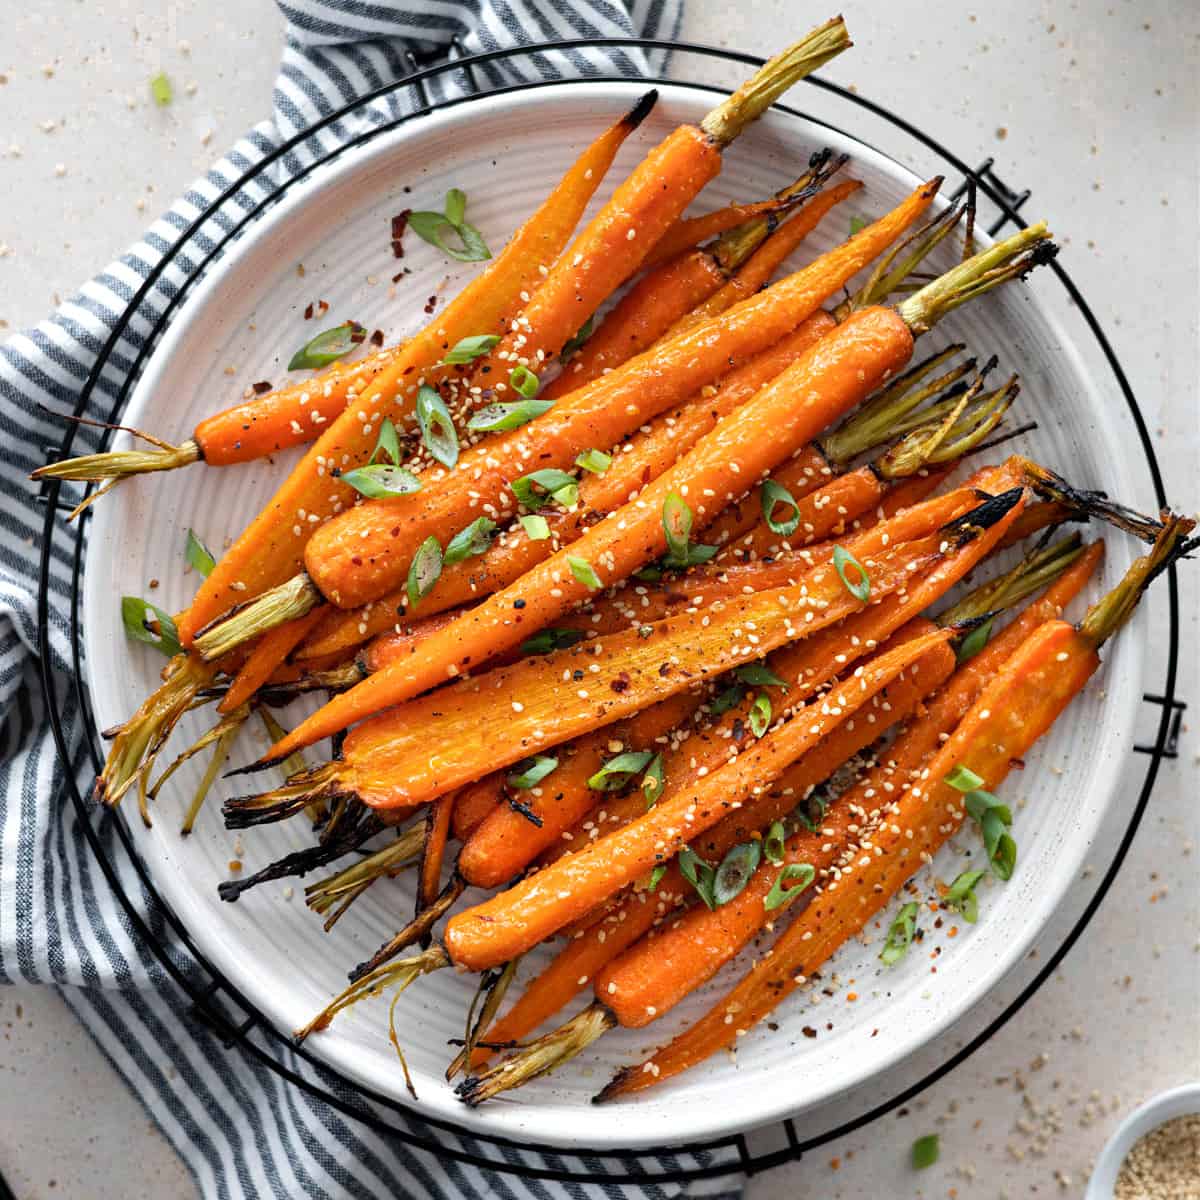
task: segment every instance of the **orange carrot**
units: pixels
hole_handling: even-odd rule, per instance
[[[305,542],[320,520],[335,513],[353,498],[353,490],[330,479],[330,466],[345,470],[364,463],[373,451],[383,417],[399,420],[411,410],[419,377],[441,360],[447,350],[463,337],[492,332],[515,308],[522,292],[537,288],[541,265],[557,257],[620,146],[646,116],[655,93],[651,93],[626,116],[603,133],[577,160],[541,206],[512,237],[501,254],[457,296],[440,316],[397,351],[385,369],[377,374],[355,405],[332,422],[261,513],[220,560],[178,625],[181,642],[190,645],[196,633],[235,603],[257,595],[285,581],[301,564]]]
[[[454,836],[464,843],[479,827],[490,813],[501,804],[503,792],[503,776],[498,773],[493,773],[474,783],[464,786],[457,794],[452,823]]]
[[[689,837],[699,835],[756,788],[765,786],[789,764],[831,732],[940,640],[949,640],[950,633],[939,631],[883,656],[851,682],[834,689],[827,699],[808,705],[718,769],[687,787],[673,789],[669,783],[662,799],[637,822],[556,863],[499,895],[451,918],[445,933],[445,948],[455,962],[475,971],[511,960],[682,848]]]
[[[722,151],[786,89],[850,45],[840,17],[818,28],[769,62],[698,125],[681,124],[645,157],[575,240],[533,296],[501,343],[480,361],[472,379],[473,385],[503,391],[510,366],[522,360],[536,371],[541,362],[553,358],[607,297],[629,278],[703,187],[721,171]]]
[[[665,263],[710,240],[759,218],[776,216],[796,203],[795,197],[781,194],[767,200],[751,203],[733,203],[715,211],[690,218],[681,217],[665,233],[646,257],[643,266],[649,268]]]
[[[586,477],[580,484],[580,508],[574,512],[549,517],[553,537],[535,542],[517,525],[499,535],[484,555],[445,567],[429,595],[421,600],[420,612],[434,614],[481,598],[515,581],[534,565],[586,531],[589,512],[606,512],[623,504],[664,471],[724,417],[741,405],[835,326],[833,320],[820,309],[787,336],[727,376],[717,388],[706,388],[681,406],[654,419],[645,430],[635,435],[602,475]],[[408,608],[407,592],[403,588],[357,610],[332,610],[297,655],[302,659],[343,651],[396,625],[396,614]],[[426,623],[428,615],[413,624],[414,637],[441,626]]]
[[[217,707],[219,713],[228,714],[249,700],[272,676],[296,646],[310,633],[322,616],[318,609],[267,632],[253,649]]]
[[[1076,696],[1100,664],[1098,648],[1126,622],[1148,582],[1178,554],[1192,523],[1170,518],[1152,553],[1138,560],[1115,590],[1092,608],[1078,627],[1056,619],[1040,624],[1001,665],[922,773],[922,786],[906,788],[892,804],[866,847],[855,854],[781,935],[769,956],[760,959],[723,1000],[644,1064],[620,1072],[597,1098],[605,1101],[673,1077],[734,1042],[816,972],[839,947],[861,930],[959,827],[965,816],[963,792],[944,781],[957,768],[968,770],[994,791]]]
[[[420,861],[416,908],[417,915],[435,902],[440,890],[441,872],[449,834],[452,814],[456,806],[456,794],[450,793],[433,802],[427,810],[425,835]]]

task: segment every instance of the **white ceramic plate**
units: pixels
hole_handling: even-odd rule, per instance
[[[560,1074],[472,1112],[457,1102],[443,1078],[448,1038],[459,1036],[475,980],[444,971],[412,986],[396,1011],[423,1111],[477,1131],[571,1147],[632,1148],[710,1138],[793,1114],[851,1088],[868,1087],[873,1076],[947,1028],[1017,961],[1073,880],[1112,795],[1117,765],[1128,752],[1140,684],[1142,627],[1138,623],[1107,651],[1104,672],[1003,790],[1015,809],[1021,863],[1011,884],[983,889],[981,922],[951,940],[936,934],[896,970],[881,972],[875,946],[849,945],[834,963],[841,986],[833,997],[797,997],[740,1042],[736,1062],[725,1055],[631,1102],[595,1108],[588,1101],[615,1068],[637,1060],[723,993],[744,966],[738,963],[655,1027],[612,1033]],[[234,402],[251,381],[281,381],[288,356],[320,328],[352,317],[396,340],[421,325],[428,297],[451,295],[474,268],[445,263],[439,253],[410,237],[407,276],[392,291],[389,218],[403,207],[437,208],[452,185],[468,192],[470,217],[495,249],[532,209],[582,145],[631,104],[640,89],[634,84],[574,83],[474,102],[411,123],[322,170],[266,215],[217,266],[185,306],[154,356],[125,416],[129,423],[182,440],[198,417]],[[222,829],[218,806],[228,786],[215,787],[193,837],[181,841],[177,823],[201,768],[189,765],[159,802],[150,832],[133,817],[136,841],[162,893],[208,955],[281,1030],[301,1024],[343,985],[347,968],[373,951],[412,911],[407,880],[375,886],[327,936],[292,883],[268,884],[229,905],[215,891],[235,856],[250,870],[309,842],[301,822],[249,831],[237,839]],[[162,659],[121,636],[119,596],[148,594],[171,612],[186,605],[197,582],[184,571],[182,551],[189,524],[217,550],[260,509],[289,463],[279,461],[223,470],[200,468],[126,483],[98,505],[89,541],[84,604],[89,685],[100,728],[122,721],[154,685]],[[1129,495],[1128,458],[1091,401],[1097,393],[1050,311],[1062,298],[1054,281],[1034,281],[962,309],[929,339],[931,347],[958,338],[1023,374],[1022,418],[1035,412],[1042,427],[1021,445],[1081,483]],[[808,242],[806,257],[844,239],[851,216],[877,216],[917,183],[904,168],[853,141],[785,113],[772,113],[738,141],[699,207],[766,195],[796,175],[811,151],[827,143],[854,156],[850,171],[867,185],[854,203],[840,207]],[[386,1003],[372,1000],[341,1018],[309,1046],[349,1077],[405,1103],[401,1074],[386,1036]],[[708,110],[710,93],[672,85],[610,173],[615,181],[669,129]],[[1134,553],[1126,538],[1113,537],[1101,584],[1110,585]],[[266,745],[258,730],[244,736],[235,757],[248,761]],[[951,879],[962,865],[949,847],[935,863],[939,877]],[[207,717],[199,712],[185,721],[178,745],[201,733]],[[322,298],[331,306],[322,321],[305,322],[302,310]]]

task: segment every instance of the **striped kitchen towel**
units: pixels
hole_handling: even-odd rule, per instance
[[[531,1182],[417,1151],[345,1117],[242,1049],[225,1050],[205,1027],[183,1018],[187,1001],[157,959],[127,925],[74,821],[42,703],[35,661],[38,542],[43,516],[28,476],[62,432],[42,407],[69,412],[102,346],[154,265],[222,191],[272,150],[355,98],[409,73],[409,51],[430,62],[457,38],[468,53],[563,37],[641,34],[669,38],[678,31],[679,0],[278,0],[289,27],[270,118],[255,127],[169,210],[129,252],[88,283],[52,317],[0,348],[0,743],[0,982],[35,981],[57,987],[194,1173],[205,1197],[514,1197],[669,1196],[673,1187],[572,1186]],[[103,416],[148,330],[214,232],[262,203],[281,180],[362,131],[387,121],[415,102],[404,88],[307,138],[215,213],[155,285],[122,336],[92,399],[91,416]],[[484,66],[489,84],[614,71],[635,75],[660,66],[633,49],[539,54]],[[67,634],[71,563],[51,560],[49,583],[49,653],[60,673],[61,717],[73,750],[69,768],[86,788],[90,769],[78,711],[65,680],[71,657]],[[510,1159],[536,1168],[599,1172],[603,1163],[510,1150]],[[277,1065],[336,1091],[340,1083],[317,1075],[284,1047],[272,1046]],[[448,72],[429,86],[434,102],[457,92],[462,77]],[[94,448],[96,431],[82,427],[76,446]],[[698,1157],[680,1153],[665,1166],[695,1166]],[[134,897],[143,895],[131,871],[123,885]],[[445,1139],[414,1118],[413,1132]],[[154,935],[170,944],[169,930],[158,926]]]

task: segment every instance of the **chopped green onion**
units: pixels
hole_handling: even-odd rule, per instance
[[[784,858],[786,830],[782,821],[776,820],[771,825],[764,839],[763,846],[764,855],[769,863],[775,866],[781,866]]]
[[[716,904],[713,892],[715,873],[712,867],[697,855],[688,847],[684,847],[678,854],[678,864],[685,879],[689,881],[710,910],[715,909]]]
[[[693,519],[692,511],[683,498],[674,492],[670,492],[665,498],[662,507],[662,524],[664,529],[669,558],[676,561],[685,561]]]
[[[800,519],[800,511],[797,503],[788,489],[771,478],[763,483],[761,490],[761,504],[764,518],[768,526],[773,532],[786,537],[794,533],[798,527]],[[791,516],[784,520],[777,520],[774,516],[775,508],[781,504],[791,508]]]
[[[603,763],[602,768],[587,779],[587,787],[593,790],[604,791],[618,791],[625,787],[633,777],[644,770],[650,763],[654,756],[651,751],[627,751],[616,755]]]
[[[841,580],[848,592],[863,604],[868,600],[870,593],[870,579],[865,569],[853,555],[840,545],[834,548],[832,558],[833,564]],[[847,567],[852,567],[859,576],[857,582],[852,583],[846,573]]]
[[[550,528],[544,517],[534,514],[520,516],[519,520],[529,538],[536,541],[549,539],[551,535]]]
[[[765,693],[759,693],[754,700],[748,715],[748,723],[756,738],[762,738],[770,727],[772,716],[772,707],[770,697]]]
[[[484,553],[490,547],[493,535],[497,527],[496,522],[486,517],[479,517],[453,536],[447,545],[442,560],[444,565],[450,565]]]
[[[735,899],[746,887],[758,866],[761,856],[761,844],[756,839],[733,847],[725,856],[716,870],[713,883],[713,902],[718,907]]]
[[[400,465],[402,458],[397,431],[390,419],[385,417],[382,423],[375,447],[368,464],[373,464],[381,454],[385,454],[393,465]]]
[[[537,393],[540,383],[538,376],[523,365],[519,365],[510,372],[509,383],[517,393],[526,399],[532,399]]]
[[[581,557],[568,555],[567,562],[573,576],[576,580],[593,591],[602,590],[603,584],[588,560]]]
[[[524,656],[548,654],[559,649],[569,648],[585,638],[585,633],[580,630],[547,628],[540,631],[522,643],[519,652]]]
[[[482,356],[494,348],[501,340],[499,336],[485,334],[470,336],[462,339],[449,350],[442,361],[442,365],[459,365],[469,363]]]
[[[427,595],[440,577],[443,559],[442,548],[436,537],[431,535],[419,547],[411,563],[407,578],[407,592],[410,608],[415,608],[423,597]]]
[[[121,602],[121,616],[126,633],[133,639],[155,647],[168,657],[173,657],[182,651],[173,617],[159,607],[138,597],[123,596]]]
[[[792,863],[782,868],[770,891],[764,900],[764,908],[768,911],[773,911],[790,901],[811,886],[816,876],[815,868],[810,863]],[[793,880],[796,886],[787,887]]]
[[[578,482],[572,475],[557,469],[547,468],[536,471],[512,481],[510,487],[518,502],[527,508],[535,510],[542,508],[552,499],[565,507],[572,507],[578,501]]]
[[[970,870],[962,873],[953,881],[943,899],[947,906],[958,911],[967,923],[974,924],[978,918],[978,902],[974,892],[975,886],[986,873],[982,870]]]
[[[980,625],[973,629],[962,639],[957,651],[957,662],[961,665],[979,653],[986,645],[990,637],[994,618],[989,618]]]
[[[935,1164],[938,1160],[940,1152],[939,1141],[939,1135],[933,1134],[916,1139],[912,1145],[911,1158],[913,1168],[919,1170],[927,1168]]]
[[[482,408],[469,419],[467,428],[473,431],[490,432],[509,431],[520,427],[551,409],[554,402],[546,400],[528,399],[509,403],[493,403]]]
[[[507,785],[515,789],[528,789],[533,787],[557,768],[559,761],[557,757],[546,755],[537,755],[517,763],[506,779]]]
[[[288,364],[288,370],[324,367],[343,357],[363,340],[364,328],[356,322],[351,321],[319,333],[294,354]]]
[[[590,449],[577,456],[575,463],[583,469],[598,475],[604,474],[612,464],[612,455],[596,449]]]
[[[664,761],[661,753],[656,753],[643,773],[642,788],[644,793],[647,811],[653,807],[662,795],[665,785]]]
[[[660,864],[654,868],[650,875],[647,890],[651,892],[655,892],[667,870],[666,864]]]
[[[973,771],[961,764],[956,766],[944,778],[944,782],[951,787],[961,792],[970,792],[983,787],[985,781]]]
[[[745,689],[737,683],[726,688],[713,699],[708,705],[709,716],[720,716],[740,703],[745,696]]]
[[[418,477],[402,467],[379,463],[351,470],[340,475],[340,480],[368,498],[389,498],[414,493],[421,489],[421,483]]]
[[[150,78],[149,85],[152,96],[156,104],[160,107],[167,107],[173,100],[173,89],[168,77],[163,71]]]
[[[185,548],[185,557],[188,564],[206,579],[215,566],[215,558],[209,549],[192,528],[188,528]]]
[[[1017,845],[1011,835],[1006,832],[1001,834],[997,845],[991,857],[991,866],[994,874],[1003,881],[1007,882],[1011,877],[1015,868],[1017,856]]]
[[[458,261],[481,261],[491,258],[491,253],[478,229],[465,220],[466,196],[460,189],[454,188],[447,193],[442,214],[427,210],[411,212],[408,217],[407,227],[423,239]],[[444,237],[448,230],[457,234],[462,243],[461,248],[448,245]]]
[[[787,690],[789,685],[760,661],[739,666],[734,670],[734,674],[737,679],[749,685],[766,687],[777,686]]]
[[[561,350],[559,357],[561,363],[565,363],[588,339],[594,330],[595,318],[594,313],[580,328],[574,336],[568,340]]]
[[[804,827],[810,832],[816,832],[819,828],[828,806],[828,798],[814,792],[803,801],[794,812],[795,816]]]
[[[849,227],[850,236],[853,236],[865,228],[868,223],[866,220],[860,217],[855,216],[850,218]]]
[[[974,789],[964,797],[964,807],[971,818],[981,824],[989,811],[995,812],[1005,826],[1011,826],[1012,820],[1011,810],[992,794],[981,789]]]
[[[418,389],[415,406],[418,425],[420,429],[423,443],[436,460],[451,469],[456,465],[459,453],[459,442],[449,410],[438,392],[427,385],[421,385]]]
[[[980,789],[976,789],[967,793],[964,799],[964,807],[969,816],[979,824],[987,857],[994,874],[1003,881],[1009,880],[1015,867],[1017,852],[1016,842],[1008,832],[1013,820],[1011,809],[992,794]]]
[[[902,906],[889,927],[885,940],[884,947],[879,956],[880,960],[887,966],[895,965],[905,957],[916,933],[916,923],[920,906],[915,902],[909,902]]]

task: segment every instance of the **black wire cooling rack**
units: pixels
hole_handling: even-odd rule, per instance
[[[470,1165],[547,1181],[665,1184],[764,1170],[800,1158],[804,1153],[860,1129],[905,1104],[955,1068],[1002,1028],[1050,977],[1087,926],[1115,879],[1142,819],[1163,759],[1175,758],[1184,704],[1175,697],[1179,636],[1178,586],[1174,567],[1167,580],[1168,631],[1167,664],[1160,691],[1143,698],[1158,710],[1153,741],[1133,747],[1148,760],[1136,802],[1096,890],[1065,937],[1005,1008],[936,1068],[872,1107],[815,1134],[790,1119],[754,1134],[754,1149],[744,1133],[692,1144],[628,1151],[559,1148],[480,1135],[450,1122],[418,1115],[405,1105],[357,1086],[291,1044],[287,1032],[278,1030],[200,952],[185,925],[169,910],[136,850],[122,816],[97,808],[78,786],[61,718],[69,688],[83,717],[94,772],[104,759],[81,668],[80,588],[85,540],[82,520],[68,526],[62,515],[73,507],[56,480],[45,485],[40,497],[46,507],[41,553],[38,616],[41,685],[79,827],[136,933],[143,939],[188,1001],[179,1017],[201,1020],[215,1031],[229,1050],[244,1053],[297,1087],[406,1147]],[[410,75],[336,111],[264,157],[201,212],[146,277],[103,347],[77,399],[74,415],[83,414],[104,374],[112,401],[107,420],[117,422],[156,342],[209,266],[289,190],[326,162],[429,112],[509,92],[545,86],[559,80],[506,85],[498,67],[509,60],[594,49],[650,51],[660,60],[693,57],[697,64],[762,65],[757,56],[699,44],[624,38],[566,40],[466,56],[458,45],[451,60],[427,66],[410,56]],[[989,232],[1024,224],[1019,212],[1031,193],[1011,189],[998,176],[990,156],[973,168],[932,137],[881,105],[816,76],[806,83],[847,106],[857,125],[867,115],[890,138],[905,139],[905,150],[938,160],[940,170],[962,190],[972,183],[998,212]],[[232,196],[301,146],[312,152],[315,135],[378,100],[407,93],[416,100],[413,111],[394,115],[334,150],[324,149],[309,166],[274,187],[268,200],[234,220],[222,217],[195,262],[179,253]],[[1056,260],[1049,269],[1089,332],[1129,411],[1157,503],[1167,503],[1150,435],[1128,379],[1096,316],[1065,269]],[[73,565],[69,631],[73,669],[65,680],[54,671],[49,647],[50,565],[54,557]],[[182,260],[186,281],[169,299],[132,364],[114,362],[114,352],[135,314],[169,268],[179,269]],[[464,94],[434,104],[428,84],[451,75]],[[46,447],[49,458],[69,457],[77,426],[69,421],[61,445]],[[133,895],[121,880],[132,869],[142,895]],[[637,77],[638,81],[680,85],[679,79]]]

